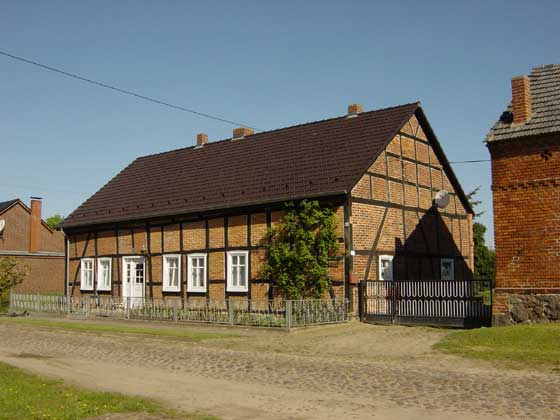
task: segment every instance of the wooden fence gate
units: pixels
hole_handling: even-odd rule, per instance
[[[464,281],[426,280],[416,281],[398,280],[390,281],[376,280],[374,281],[362,281],[360,285],[361,291],[360,314],[363,321],[375,323],[387,323],[409,325],[435,325],[468,328],[472,327],[487,326],[491,325],[492,291],[491,281]]]

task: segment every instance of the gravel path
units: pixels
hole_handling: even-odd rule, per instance
[[[430,340],[435,341],[444,333],[410,329],[347,325],[288,334],[265,332],[240,338],[208,340],[202,342],[129,335],[82,333],[0,322],[0,359],[39,371],[48,364],[60,377],[74,379],[69,373],[74,365],[78,369],[98,369],[111,366],[115,383],[128,370],[131,374],[147,378],[145,395],[151,395],[150,374],[164,385],[166,376],[171,381],[185,379],[190,393],[203,381],[232,386],[241,391],[245,388],[255,397],[237,402],[237,409],[227,410],[227,391],[223,405],[200,405],[196,409],[214,410],[209,413],[232,418],[252,418],[241,414],[255,408],[254,418],[326,418],[324,409],[335,400],[337,404],[326,411],[340,417],[340,410],[349,418],[418,418],[427,413],[456,418],[497,418],[560,419],[560,375],[535,372],[502,370],[438,354],[430,350]],[[298,396],[293,402],[277,398],[273,404],[269,399],[284,392]],[[303,402],[312,400],[322,406],[323,411],[311,411]],[[170,397],[170,403],[180,406],[182,402]],[[264,399],[259,402],[259,388]],[[174,382],[176,391],[182,385]]]

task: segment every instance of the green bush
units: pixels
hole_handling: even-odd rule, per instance
[[[321,298],[329,290],[330,282],[328,275],[328,263],[330,259],[335,257],[338,251],[338,246],[336,230],[336,222],[333,209],[329,207],[323,207],[316,201],[310,201],[304,200],[296,205],[289,203],[286,207],[287,213],[276,226],[268,231],[265,244],[267,259],[261,271],[261,275],[271,279],[274,285],[278,287],[281,294],[287,299]]]

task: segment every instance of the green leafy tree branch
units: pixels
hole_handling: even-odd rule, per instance
[[[289,203],[286,207],[286,213],[279,223],[267,232],[265,244],[267,259],[261,270],[261,275],[272,280],[273,284],[277,286],[283,296],[288,299],[321,298],[329,290],[330,282],[328,275],[328,263],[331,258],[335,257],[339,249],[337,239],[335,213],[333,209],[328,207],[323,207],[316,201],[305,200],[297,204]]]

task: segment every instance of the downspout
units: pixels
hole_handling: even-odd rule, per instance
[[[352,232],[351,215],[352,211],[351,206],[351,194],[346,192],[346,199],[344,205],[344,237],[345,253],[344,276],[344,282],[345,298],[348,299],[349,305],[349,312],[354,312],[353,291],[350,278],[353,269],[352,242]]]
[[[64,294],[68,299],[68,293],[69,271],[69,239],[67,235],[65,233],[63,229],[62,232],[64,234],[65,240],[65,281],[64,290]]]

